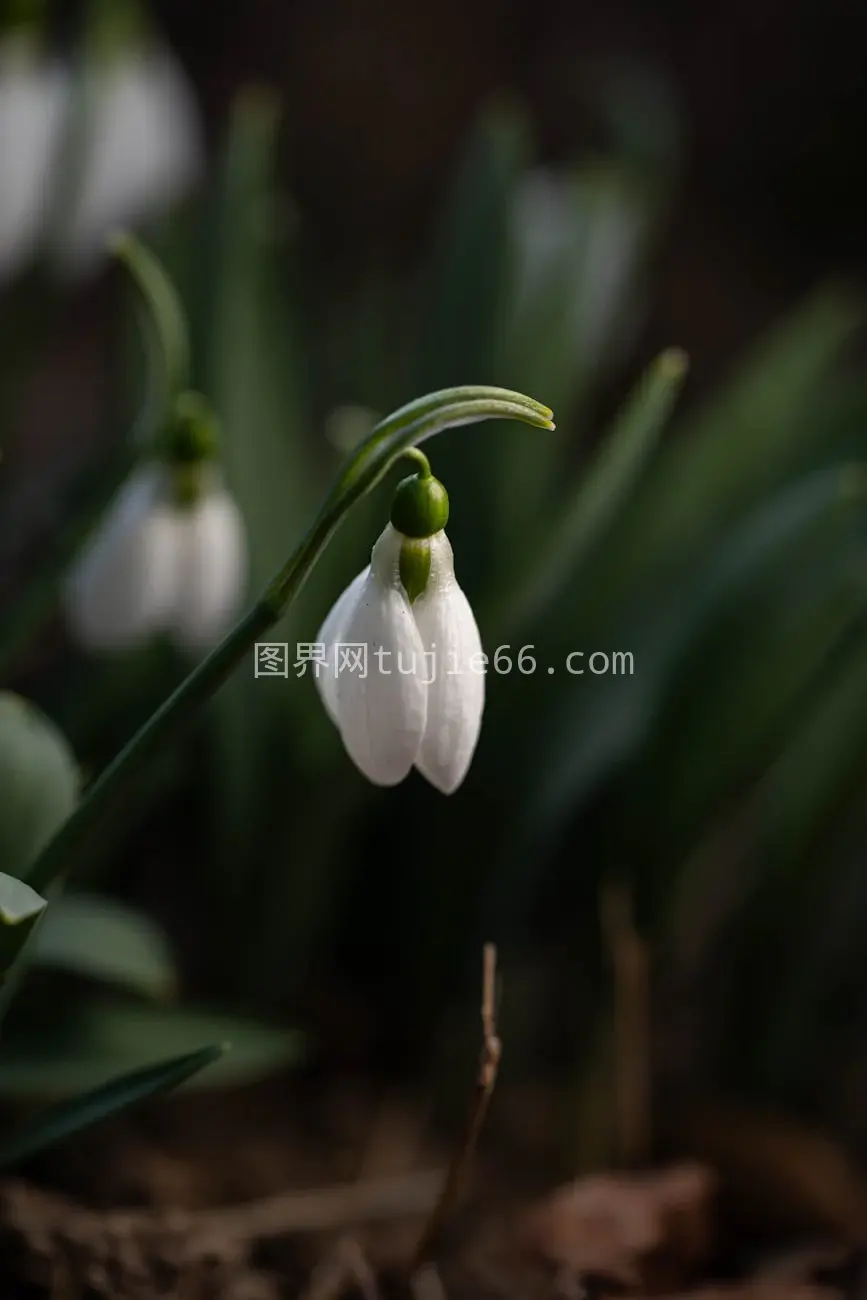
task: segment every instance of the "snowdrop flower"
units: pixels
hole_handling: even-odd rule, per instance
[[[112,230],[159,214],[186,193],[202,173],[204,152],[200,119],[192,91],[180,65],[165,47],[144,45],[112,55],[98,54],[84,67],[85,93],[63,61],[40,54],[33,43],[19,37],[0,46],[0,280],[13,275],[46,241],[59,272],[72,278],[94,270],[103,256],[106,238]],[[58,199],[57,182],[71,147],[70,132],[82,131],[75,191],[61,215],[51,209]]]
[[[479,735],[484,702],[484,661],[478,629],[470,605],[455,577],[452,548],[443,530],[449,513],[446,491],[428,470],[399,484],[392,509],[392,520],[373,547],[371,561],[339,597],[318,634],[317,643],[325,648],[316,676],[319,692],[352,760],[371,782],[388,787],[403,781],[413,766],[444,794],[455,792],[467,773]],[[351,666],[359,647],[364,647],[361,668]]]
[[[48,204],[55,145],[60,136],[68,92],[68,78],[60,62],[43,60],[25,36],[5,39],[0,48],[0,281],[9,276],[32,255],[39,240]]]
[[[201,173],[203,154],[199,116],[191,88],[179,64],[166,49],[157,47],[119,57],[94,70],[80,186],[60,230],[56,253],[61,270],[74,276],[91,270],[104,256],[106,238],[114,230],[159,214],[184,195]]]
[[[151,462],[134,472],[109,508],[107,518],[91,540],[66,583],[65,608],[71,632],[82,647],[95,651],[112,651],[135,645],[162,631],[184,649],[194,652],[205,650],[224,634],[236,613],[245,585],[247,566],[245,529],[235,500],[222,485],[212,461],[182,463]]]

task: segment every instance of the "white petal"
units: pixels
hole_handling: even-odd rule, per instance
[[[111,505],[106,518],[69,577],[65,593],[65,608],[72,632],[85,648],[110,650],[136,644],[164,625],[173,602],[176,583],[176,557],[178,537],[174,511],[164,500],[161,473],[156,467],[147,467],[132,476]]]
[[[357,575],[338,598],[323,623],[316,638],[316,644],[323,647],[324,661],[314,668],[315,681],[325,708],[332,721],[337,725],[336,702],[337,688],[335,643],[341,640],[343,629],[355,605],[357,598],[370,571],[369,565]]]
[[[35,249],[43,230],[68,90],[68,76],[60,64],[47,62],[32,53],[26,44],[7,39],[0,48],[0,280],[12,273]]]
[[[478,740],[484,704],[485,684],[479,631],[468,600],[454,577],[452,547],[442,531],[431,539],[431,576],[424,592],[413,604],[413,613],[430,667],[427,676],[433,678],[428,687],[427,725],[415,766],[431,783],[445,794],[453,793],[462,782],[468,769]]]
[[[405,778],[415,761],[424,732],[427,712],[427,689],[423,683],[423,649],[410,606],[397,574],[401,537],[389,526],[373,549],[370,569],[340,636],[345,655],[355,646],[364,647],[366,676],[338,663],[336,699],[337,719],[347,751],[360,770],[376,785],[392,786]]]
[[[247,550],[244,523],[233,497],[221,487],[209,491],[195,504],[185,509],[177,508],[179,534],[175,596],[170,621],[171,629],[178,643],[190,650],[205,649],[218,641],[232,623],[244,594],[247,574]]]
[[[198,110],[186,76],[175,59],[163,48],[118,60],[106,69],[92,70],[92,117],[88,124],[81,190],[69,215],[58,252],[63,269],[77,274],[88,269],[103,256],[105,238],[113,229],[161,212],[186,191],[202,169],[202,144]]]

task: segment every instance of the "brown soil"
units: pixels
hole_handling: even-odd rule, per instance
[[[358,1085],[324,1091],[312,1102],[273,1084],[227,1094],[183,1094],[82,1136],[23,1178],[0,1181],[0,1297],[4,1300],[283,1300],[330,1300],[349,1295],[372,1300],[576,1300],[598,1296],[691,1296],[709,1300],[816,1300],[867,1295],[860,1207],[861,1185],[844,1162],[820,1164],[821,1140],[768,1124],[765,1148],[750,1135],[750,1117],[712,1116],[712,1132],[746,1134],[740,1155],[732,1136],[712,1165],[686,1160],[650,1172],[596,1174],[546,1192],[525,1174],[516,1178],[514,1151],[495,1128],[475,1165],[471,1185],[425,1260],[416,1258],[453,1153],[430,1136],[422,1108]],[[804,1157],[805,1170],[818,1169],[821,1194],[797,1174],[796,1147]],[[747,1184],[764,1191],[761,1208],[740,1194]],[[701,1123],[693,1129],[697,1148],[704,1145]]]

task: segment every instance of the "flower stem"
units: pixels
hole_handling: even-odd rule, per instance
[[[432,472],[430,462],[423,452],[416,447],[409,447],[403,454],[403,458],[415,461],[418,466],[418,475],[423,478],[428,478],[432,476]]]

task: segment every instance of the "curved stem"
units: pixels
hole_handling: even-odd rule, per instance
[[[413,447],[408,447],[403,454],[403,458],[413,460],[419,467],[418,471],[419,477],[426,478],[433,476],[429,460],[420,449]]]
[[[107,815],[133,784],[139,771],[217,691],[263,635],[275,624],[295,598],[329,540],[352,506],[375,485],[410,446],[448,428],[492,418],[513,418],[543,429],[553,428],[550,409],[518,393],[494,388],[456,388],[432,394],[399,410],[376,427],[347,462],[312,527],[260,600],[154,713],[107,768],[93,781],[74,813],[49,842],[27,873],[27,882],[40,893],[75,865]]]
[[[123,264],[134,280],[144,302],[152,348],[156,363],[151,369],[158,377],[150,397],[150,404],[168,408],[176,395],[189,387],[190,349],[186,318],[175,288],[161,264],[134,236],[121,231],[110,239],[109,246],[112,252]]]

